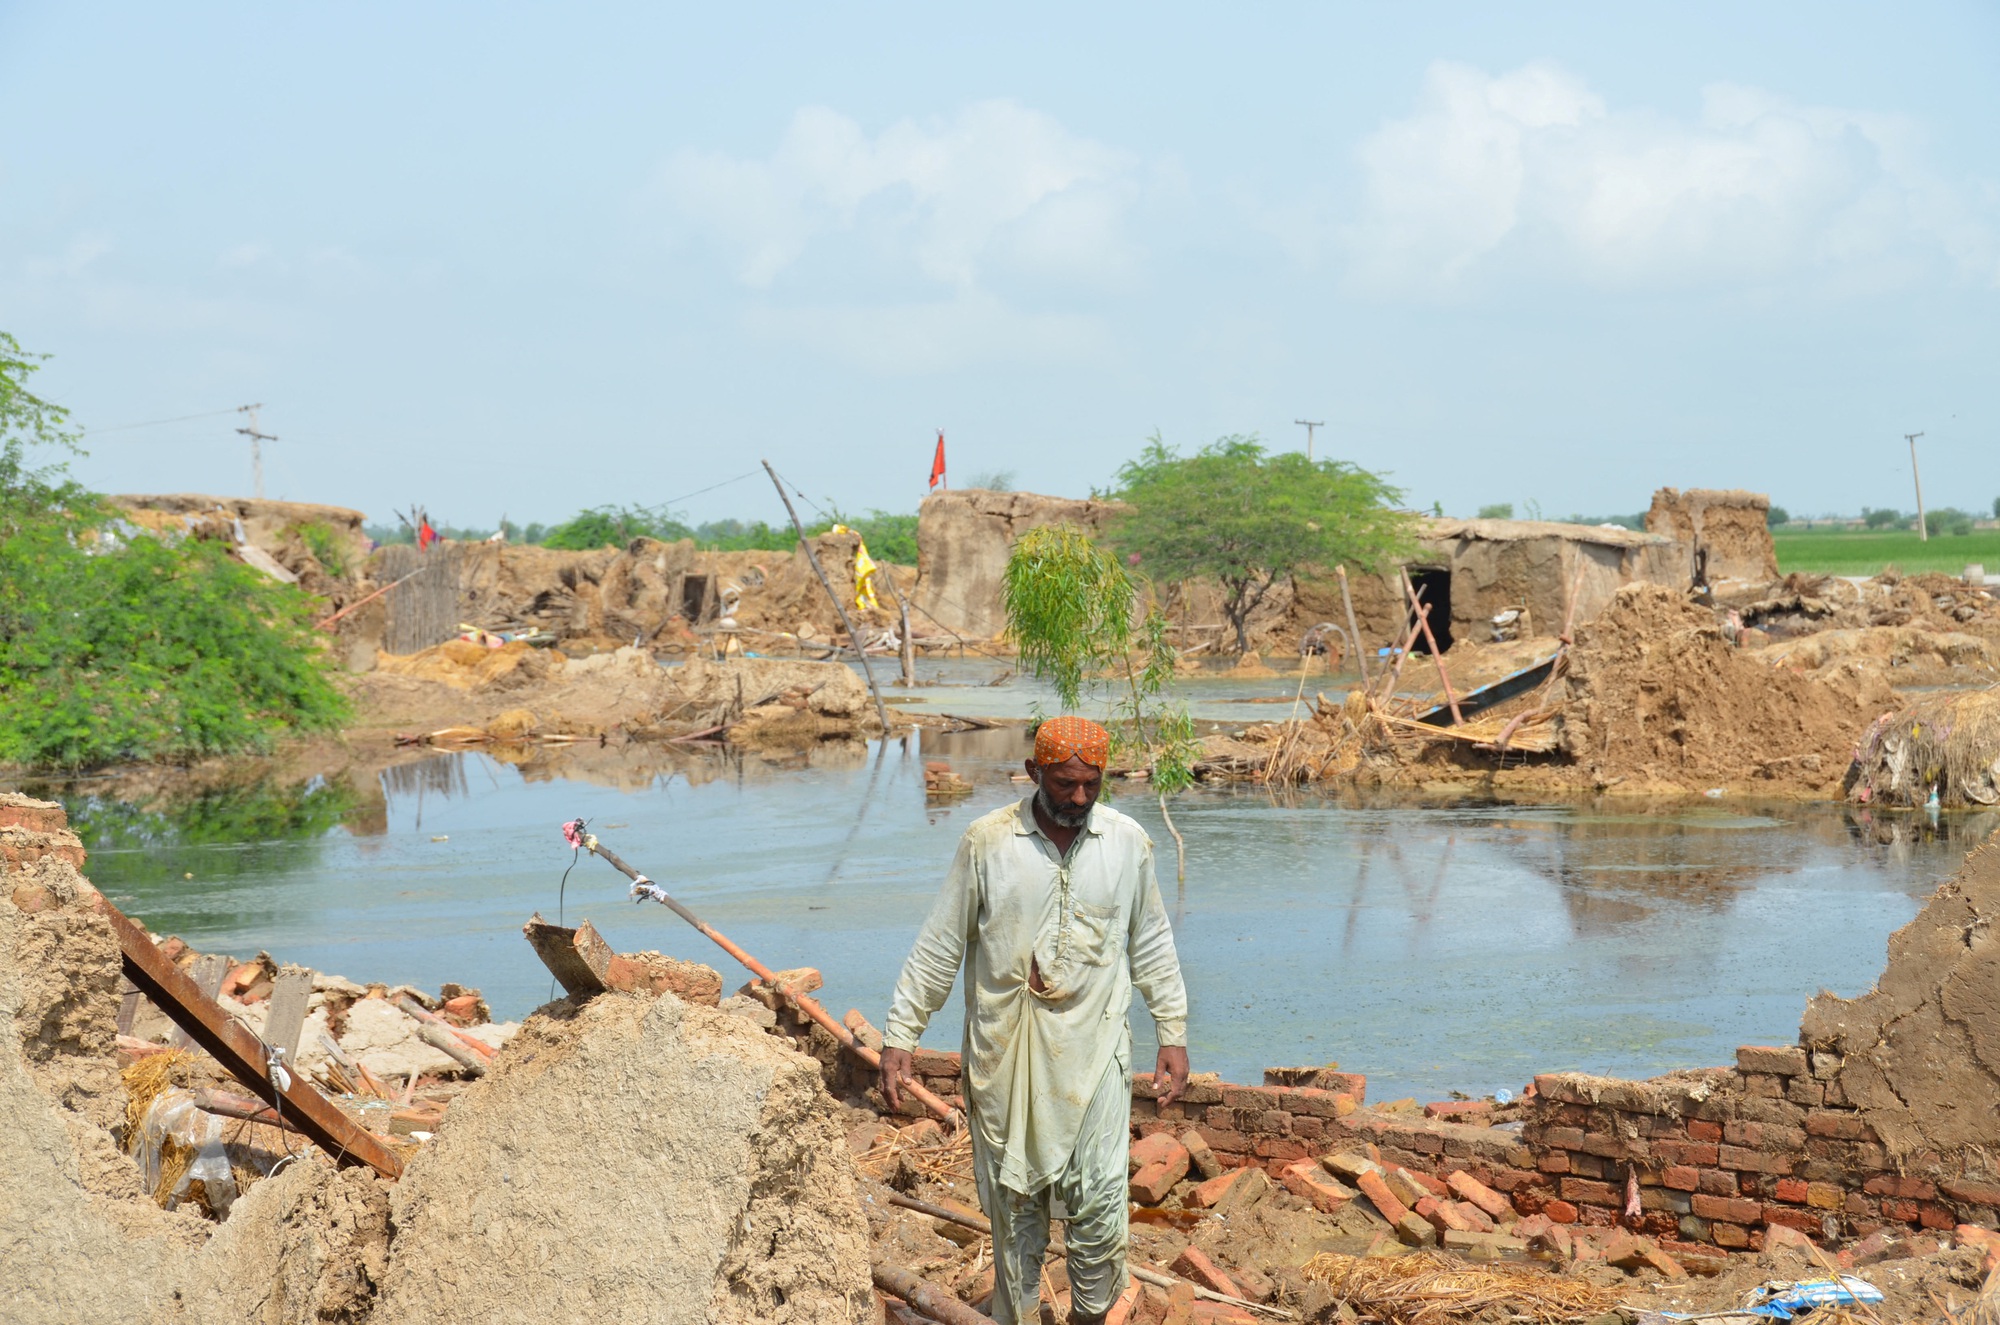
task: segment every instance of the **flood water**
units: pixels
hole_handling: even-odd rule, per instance
[[[1538,1070],[1575,1069],[1629,1076],[1729,1062],[1738,1043],[1792,1041],[1805,999],[1822,986],[1855,995],[1880,972],[1886,938],[1957,863],[1991,818],[1874,818],[1848,806],[1343,802],[1250,789],[1194,790],[1174,803],[1188,846],[1188,882],[1179,889],[1155,801],[1131,790],[1115,798],[1162,842],[1162,880],[1191,992],[1194,1065],[1253,1082],[1266,1066],[1332,1062],[1370,1075],[1375,1098],[1517,1089]],[[177,933],[202,950],[272,954],[360,980],[480,986],[500,1017],[519,1017],[550,996],[550,981],[519,933],[529,914],[592,920],[619,950],[652,949],[717,965],[731,988],[744,974],[664,907],[628,903],[623,878],[588,856],[573,864],[557,826],[582,815],[610,846],[772,967],[818,966],[834,1013],[858,1006],[879,1027],[896,974],[964,827],[981,812],[1017,798],[1026,734],[1017,728],[829,745],[788,760],[674,749],[588,750],[568,765],[513,767],[483,753],[439,754],[383,772],[378,799],[320,787],[210,797],[162,814],[72,797],[98,886],[158,932]],[[948,808],[924,803],[922,762],[945,757],[977,790]],[[925,1043],[957,1048],[957,1004],[940,1013]],[[1150,1021],[1135,1009],[1135,1063],[1150,1064]]]

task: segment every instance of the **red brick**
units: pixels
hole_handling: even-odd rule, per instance
[[[1186,1148],[1171,1134],[1161,1131],[1146,1136],[1130,1145],[1128,1156],[1128,1172],[1135,1172],[1149,1164],[1172,1161],[1177,1152],[1184,1157],[1187,1153]]]
[[[1350,1198],[1346,1192],[1331,1181],[1315,1161],[1301,1161],[1287,1167],[1280,1175],[1280,1182],[1288,1190],[1306,1200],[1323,1214],[1335,1214],[1347,1204]]]
[[[1655,1142],[1653,1148],[1655,1156],[1665,1162],[1700,1167],[1715,1167],[1718,1163],[1720,1147],[1713,1141],[1689,1142],[1663,1141]]]
[[[1691,1140],[1710,1143],[1720,1142],[1723,1138],[1723,1128],[1721,1123],[1706,1120],[1692,1119],[1687,1124],[1688,1134]]]
[[[1693,1211],[1699,1217],[1712,1220],[1719,1220],[1746,1225],[1759,1221],[1763,1216],[1763,1209],[1757,1201],[1745,1198],[1713,1196],[1698,1192],[1691,1198]]]
[[[1614,1225],[1618,1217],[1618,1210],[1609,1207],[1594,1205],[1583,1205],[1578,1207],[1579,1225],[1608,1228]]]
[[[1564,1199],[1580,1203],[1623,1207],[1623,1194],[1608,1184],[1571,1176],[1562,1179],[1560,1185],[1561,1194]]]
[[[1446,1200],[1453,1194],[1446,1182],[1426,1172],[1405,1167],[1403,1171],[1407,1178],[1434,1196]]]
[[[1470,1201],[1447,1202],[1478,1232],[1493,1232],[1496,1228],[1496,1219]],[[1511,1207],[1507,1216],[1512,1217]]]
[[[1292,1115],[1282,1110],[1270,1109],[1254,1116],[1253,1132],[1269,1136],[1286,1136],[1291,1134]]]
[[[1942,1205],[1926,1202],[1920,1208],[1920,1223],[1922,1227],[1935,1230],[1954,1228],[1957,1222],[1950,1210]]]
[[[1891,1174],[1879,1174],[1870,1177],[1863,1184],[1863,1190],[1872,1195],[1919,1200],[1931,1200],[1937,1196],[1937,1188],[1931,1182],[1921,1179]]]
[[[1581,1147],[1584,1134],[1580,1128],[1568,1127],[1551,1127],[1542,1129],[1539,1135],[1539,1140],[1542,1145],[1551,1149],[1571,1150]]]
[[[1747,1073],[1743,1074],[1744,1092],[1748,1096],[1760,1098],[1781,1099],[1784,1094],[1784,1084],[1789,1078],[1771,1074]]]
[[[2000,1185],[1961,1178],[1945,1179],[1939,1185],[1945,1193],[1953,1199],[1969,1205],[2000,1208]]]
[[[1470,1232],[1474,1229],[1457,1211],[1454,1203],[1440,1200],[1434,1197],[1426,1197],[1418,1203],[1413,1212],[1433,1225],[1441,1234],[1445,1231]]]
[[[1916,1224],[1922,1215],[1918,1201],[1889,1199],[1882,1202],[1882,1210],[1885,1217],[1907,1224]]]
[[[1715,1222],[1710,1224],[1710,1235],[1718,1246],[1735,1249],[1746,1249],[1750,1244],[1750,1231],[1741,1225],[1725,1222]]]
[[[1570,1158],[1566,1151],[1557,1150],[1544,1154],[1537,1162],[1538,1169],[1543,1173],[1564,1174],[1570,1172]]]
[[[1327,1124],[1320,1118],[1308,1116],[1293,1115],[1290,1120],[1290,1135],[1302,1141],[1313,1142],[1321,1140],[1325,1137]]]
[[[66,811],[60,804],[34,801],[28,804],[0,804],[0,828],[15,827],[37,833],[60,833],[68,830]]]
[[[1699,1179],[1699,1171],[1692,1166],[1674,1165],[1663,1169],[1660,1182],[1666,1187],[1675,1190],[1689,1192],[1696,1190]]]
[[[1766,1224],[1787,1226],[1804,1233],[1821,1232],[1822,1218],[1809,1210],[1777,1205],[1767,1205],[1762,1208]]]
[[[1545,1184],[1546,1180],[1539,1172],[1515,1169],[1498,1169],[1489,1173],[1489,1185],[1499,1192],[1511,1194],[1526,1188]]]
[[[1382,1176],[1374,1172],[1365,1172],[1356,1179],[1357,1188],[1376,1206],[1378,1211],[1391,1224],[1397,1223],[1403,1215],[1410,1213],[1407,1207],[1391,1193]]]
[[[1808,1193],[1808,1184],[1803,1180],[1791,1178],[1780,1178],[1775,1185],[1775,1196],[1779,1201],[1797,1204],[1805,1204]]]
[[[1808,1185],[1806,1199],[1807,1204],[1821,1210],[1838,1210],[1842,1208],[1845,1194],[1842,1188],[1832,1184],[1820,1182],[1815,1182]]]
[[[1724,1123],[1723,1140],[1731,1145],[1755,1149],[1763,1146],[1765,1129],[1763,1123],[1735,1120]]]
[[[1176,1273],[1212,1291],[1239,1298],[1242,1292],[1232,1279],[1195,1247],[1189,1245],[1172,1264],[1171,1269]]]
[[[1319,1118],[1343,1118],[1356,1111],[1357,1105],[1354,1095],[1335,1091],[1304,1087],[1286,1088],[1284,1108],[1294,1115],[1302,1114]]]
[[[1490,1217],[1496,1219],[1504,1218],[1512,1213],[1511,1203],[1503,1196],[1462,1171],[1456,1171],[1447,1176],[1446,1182],[1450,1189],[1462,1199],[1478,1207]]]
[[[1282,1109],[1283,1088],[1262,1086],[1224,1085],[1222,1089],[1223,1104],[1229,1108],[1259,1113],[1274,1109]]]
[[[1175,1143],[1173,1156],[1146,1165],[1131,1176],[1129,1183],[1130,1197],[1141,1205],[1150,1207],[1160,1205],[1172,1188],[1187,1175],[1190,1160],[1186,1149]]]
[[[1184,1204],[1195,1209],[1206,1209],[1215,1205],[1232,1186],[1244,1179],[1246,1175],[1257,1170],[1248,1167],[1233,1169],[1217,1177],[1198,1184],[1184,1197]]]
[[[1251,1149],[1259,1158],[1287,1163],[1308,1157],[1309,1151],[1302,1142],[1288,1137],[1257,1138]]]
[[[1586,1133],[1581,1144],[1576,1149],[1595,1156],[1613,1158],[1626,1156],[1635,1146],[1621,1137],[1607,1133]]]
[[[1540,1212],[1554,1223],[1568,1225],[1577,1223],[1579,1216],[1579,1211],[1575,1205],[1567,1201],[1558,1199],[1545,1202]]]
[[[1849,1141],[1875,1141],[1875,1132],[1856,1114],[1823,1110],[1808,1112],[1805,1119],[1805,1129],[1809,1135]]]

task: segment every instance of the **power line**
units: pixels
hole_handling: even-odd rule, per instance
[[[760,471],[749,471],[735,477],[696,491],[663,501],[660,505],[669,507],[693,497],[705,494],[754,476]]]
[[[83,436],[93,436],[116,432],[158,426],[213,417],[240,412],[240,409],[225,409],[172,418],[119,425],[107,428],[87,429],[83,430]]]

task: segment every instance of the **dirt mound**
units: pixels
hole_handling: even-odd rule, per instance
[[[1957,631],[1936,631],[1907,626],[1825,630],[1776,643],[1754,651],[1766,664],[1809,673],[1851,659],[1866,660],[1885,667],[1897,668],[1917,666],[1991,668],[2000,657],[2000,648],[1977,636]]]
[[[336,1170],[315,1156],[293,1163],[272,1179],[257,1184],[233,1206],[230,1215],[190,1265],[186,1277],[152,1318],[156,1325],[188,1325],[220,1321],[270,1322],[303,1325],[360,1325],[368,1319],[388,1255],[391,1183],[363,1167]]]
[[[1842,666],[1810,677],[1773,669],[1725,641],[1712,612],[1661,586],[1633,585],[1620,590],[1602,616],[1579,630],[1560,719],[1562,749],[1602,785],[1617,779],[1689,790],[1776,783],[1793,790],[1831,791],[1850,762],[1856,738],[1871,720],[1896,703],[1878,671]]]
[[[517,642],[493,649],[464,639],[454,639],[411,655],[377,654],[376,667],[385,674],[435,681],[460,689],[515,688],[543,681],[563,667],[563,655]]]
[[[576,1011],[558,1003],[532,1017],[491,1073],[456,1102],[433,1142],[411,1163],[393,1196],[396,1239],[375,1321],[379,1325],[450,1319],[524,1323],[566,1318],[584,1301],[599,1318],[727,1322],[858,1322],[874,1318],[865,1224],[858,1202],[854,1167],[817,1064],[740,1018],[675,999],[605,994]]]
[[[1891,1151],[1899,1156],[1977,1146],[1990,1154],[2000,1149],[2000,951],[2000,841],[1990,841],[1971,852],[1958,873],[1939,888],[1916,918],[1889,938],[1887,968],[1870,992],[1850,1001],[1823,992],[1808,1005],[1800,1036],[1809,1047],[1834,1049],[1845,1056],[1837,1081],[1847,1100],[1858,1107]]]

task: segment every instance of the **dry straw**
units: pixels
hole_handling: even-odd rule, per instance
[[[1616,1295],[1587,1281],[1528,1267],[1504,1266],[1476,1267],[1434,1252],[1421,1252],[1395,1258],[1371,1258],[1322,1253],[1302,1267],[1305,1277],[1320,1282],[1365,1319],[1393,1325],[1444,1325],[1489,1311],[1504,1312],[1505,1319],[1555,1325],[1587,1320],[1611,1310]]]

